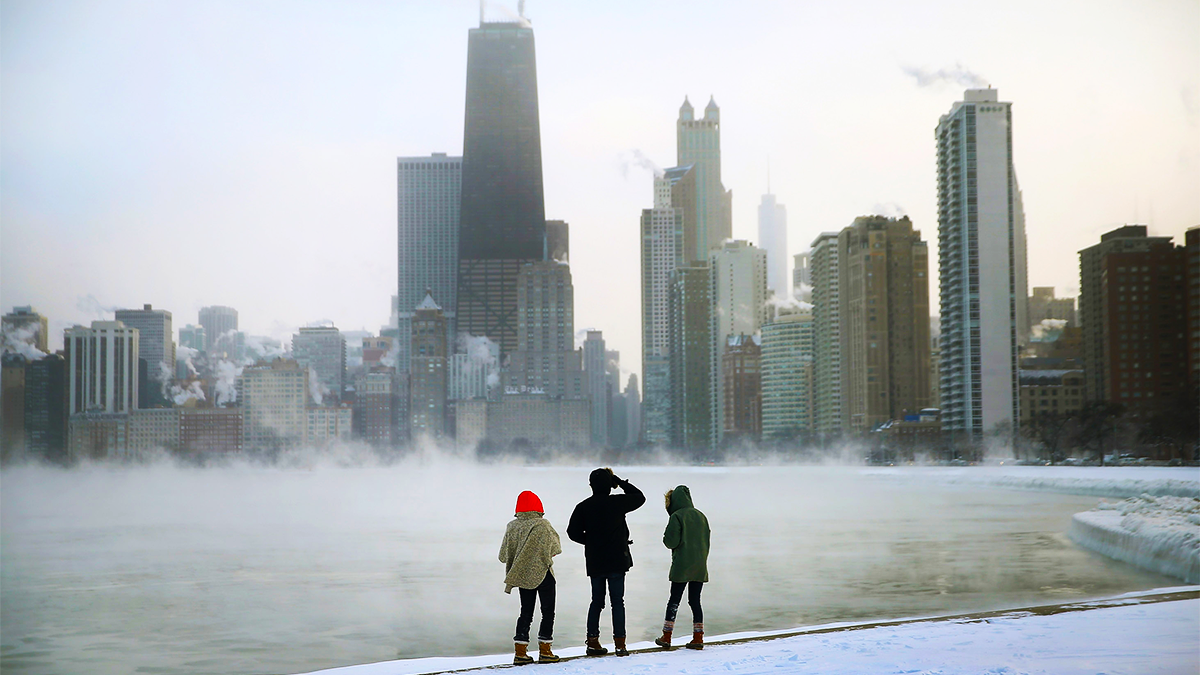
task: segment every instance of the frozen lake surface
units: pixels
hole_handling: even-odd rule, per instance
[[[555,644],[581,644],[588,595],[581,548],[565,539],[566,522],[574,505],[588,495],[586,467],[483,466],[441,459],[386,467],[286,469],[250,468],[182,469],[164,465],[140,468],[6,469],[0,476],[0,590],[3,631],[0,665],[6,673],[282,673],[401,658],[502,653],[510,648],[518,598],[503,593],[503,568],[495,556],[518,491],[536,491],[565,542],[555,565],[559,592]],[[630,517],[636,564],[626,583],[630,641],[647,640],[661,625],[670,553],[660,543],[666,519],[660,494],[682,482],[712,525],[711,581],[703,592],[710,634],[1037,605],[1175,585],[1179,582],[1081,549],[1065,537],[1073,514],[1096,506],[1098,497],[1000,489],[983,483],[939,480],[937,469],[878,473],[859,467],[774,466],[734,468],[638,467],[617,470],[647,494],[647,504]]]

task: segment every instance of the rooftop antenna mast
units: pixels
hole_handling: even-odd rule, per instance
[[[518,14],[521,19],[525,19],[524,9],[525,5],[525,0],[518,0]]]
[[[480,0],[480,5],[479,9],[480,15],[479,21],[481,26],[485,21],[485,10],[486,0]]]

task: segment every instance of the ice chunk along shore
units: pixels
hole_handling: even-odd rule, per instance
[[[1079,545],[1107,556],[1155,572],[1182,579],[1190,584],[1200,582],[1200,498],[1157,496],[1145,494],[1116,503],[1101,503],[1096,509],[1075,514],[1067,535]]]

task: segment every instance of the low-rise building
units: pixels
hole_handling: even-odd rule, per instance
[[[1020,418],[1022,423],[1044,416],[1055,415],[1069,415],[1078,413],[1085,405],[1086,397],[1084,374],[1083,370],[1065,370],[1031,369],[1023,368],[1019,371],[1020,377]]]

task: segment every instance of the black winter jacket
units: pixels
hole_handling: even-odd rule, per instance
[[[618,485],[625,494],[609,494],[607,490],[593,489],[593,495],[576,505],[568,524],[567,535],[573,541],[584,545],[587,576],[603,576],[627,572],[632,563],[631,555],[627,557],[629,550],[629,532],[625,517],[627,513],[639,508],[646,502],[643,493],[627,481],[622,480]]]

